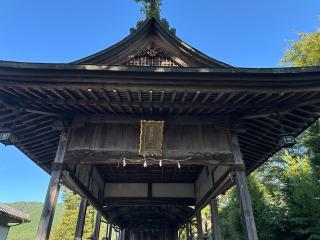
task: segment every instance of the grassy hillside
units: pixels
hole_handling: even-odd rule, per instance
[[[12,203],[6,204],[12,207],[22,211],[28,214],[29,214],[29,218],[31,222],[19,225],[11,228],[9,232],[8,239],[9,240],[34,240],[38,225],[42,209],[43,204],[38,202],[14,202],[16,203]],[[52,232],[54,228],[61,219],[62,214],[63,210],[63,204],[58,204],[56,210],[54,219],[53,223],[53,227]]]

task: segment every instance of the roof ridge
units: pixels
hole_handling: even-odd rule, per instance
[[[13,218],[22,222],[26,222],[30,221],[29,218],[29,214],[27,214],[6,204],[0,202],[0,214],[4,214],[9,216],[9,217]]]

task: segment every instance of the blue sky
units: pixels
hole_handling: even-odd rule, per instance
[[[196,48],[212,57],[235,66],[248,67],[278,67],[280,59],[288,45],[288,41],[296,39],[299,32],[314,32],[319,25],[320,5],[320,0],[270,0],[266,1],[258,0],[226,0],[222,1],[204,0],[163,0],[162,16],[168,19],[172,27],[177,28],[177,36]],[[53,1],[33,0],[26,1],[20,0],[0,0],[0,60],[36,62],[70,62],[105,48],[117,42],[127,36],[131,27],[135,26],[137,20],[143,17],[139,10],[139,6],[132,0],[57,0]],[[43,201],[49,178],[47,174],[21,153],[13,147],[0,146],[0,202],[9,202],[21,200]]]

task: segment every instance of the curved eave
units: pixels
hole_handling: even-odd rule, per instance
[[[100,84],[113,83],[119,85],[125,84],[126,86],[140,84],[154,85],[155,87],[161,85],[182,85],[186,88],[195,87],[199,88],[204,87],[230,87],[232,91],[239,91],[244,90],[249,91],[269,91],[276,92],[290,90],[306,90],[320,87],[320,67],[288,68],[188,68],[152,67],[135,67],[113,66],[87,65],[63,64],[50,64],[0,61],[0,79],[2,83],[7,82],[29,82],[29,84],[51,83],[72,84]]]
[[[110,47],[91,55],[75,61],[71,64],[99,64],[104,61],[107,61],[120,53],[124,51],[129,47],[133,46],[137,41],[141,40],[150,33],[154,32],[160,35],[164,39],[168,42],[172,44],[175,48],[183,51],[185,55],[197,61],[203,65],[208,67],[212,66],[221,67],[233,67],[225,63],[217,60],[210,57],[198,50],[189,45],[173,34],[167,29],[163,25],[159,20],[152,18],[147,20],[134,32],[116,44]]]
[[[145,35],[147,35],[151,28],[150,29],[151,22],[145,21],[139,29],[133,33],[132,33],[117,43],[105,49],[93,54],[75,61],[71,62],[71,64],[89,64],[99,62],[109,58],[124,50],[127,46],[127,44],[129,44],[138,40]]]
[[[185,42],[169,31],[165,28],[163,26],[159,20],[153,19],[155,22],[155,27],[168,41],[172,41],[178,49],[179,48],[184,49],[190,56],[195,57],[202,62],[210,66],[228,67],[232,67],[232,66],[228,64],[213,58],[207,55],[195,48]]]

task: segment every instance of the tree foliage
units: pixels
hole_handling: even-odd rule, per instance
[[[155,18],[159,19],[160,17],[160,13],[162,2],[162,0],[135,0],[135,2],[143,4],[142,5],[141,12],[144,13],[147,18]]]
[[[293,156],[287,155],[285,158],[285,162],[289,165],[285,170],[282,178],[283,188],[282,190],[285,203],[285,213],[284,221],[287,232],[289,232],[302,239],[306,239],[313,235],[320,235],[320,186],[313,173],[310,163],[310,159],[307,157]]]
[[[145,14],[145,19],[140,19],[142,20],[137,21],[136,27],[130,28],[130,33],[132,33],[136,31],[145,21],[147,19],[153,18],[157,19],[162,23],[164,27],[168,29],[171,33],[175,35],[176,33],[176,29],[174,28],[170,28],[170,25],[167,19],[165,18],[161,18],[160,15],[162,3],[162,0],[135,0],[135,2],[142,4],[141,11],[141,12]]]
[[[295,67],[320,66],[320,30],[314,33],[305,33],[299,34],[299,41],[291,41],[291,48],[287,49],[286,53],[282,59],[281,62]],[[320,122],[318,121],[307,130],[306,130],[302,136],[302,142],[306,147],[311,160],[311,164],[313,169],[316,173],[319,180],[320,178]]]
[[[284,56],[280,62],[285,63],[295,67],[316,66],[320,66],[320,33],[319,31],[315,33],[303,33],[299,34],[299,40],[297,41],[292,41],[290,45],[290,47],[286,52]]]
[[[69,190],[67,188],[63,188],[63,200],[65,208],[61,221],[58,225],[53,233],[53,236],[49,239],[56,240],[73,240],[77,221],[80,201],[80,197],[74,194]],[[95,210],[90,206],[87,208],[85,224],[83,235],[83,239],[90,239],[93,233],[94,224],[95,218]]]
[[[305,146],[306,146],[308,154],[310,158],[311,162],[311,166],[318,180],[319,179],[320,181],[320,122],[319,120],[306,130],[302,136],[302,141]]]

